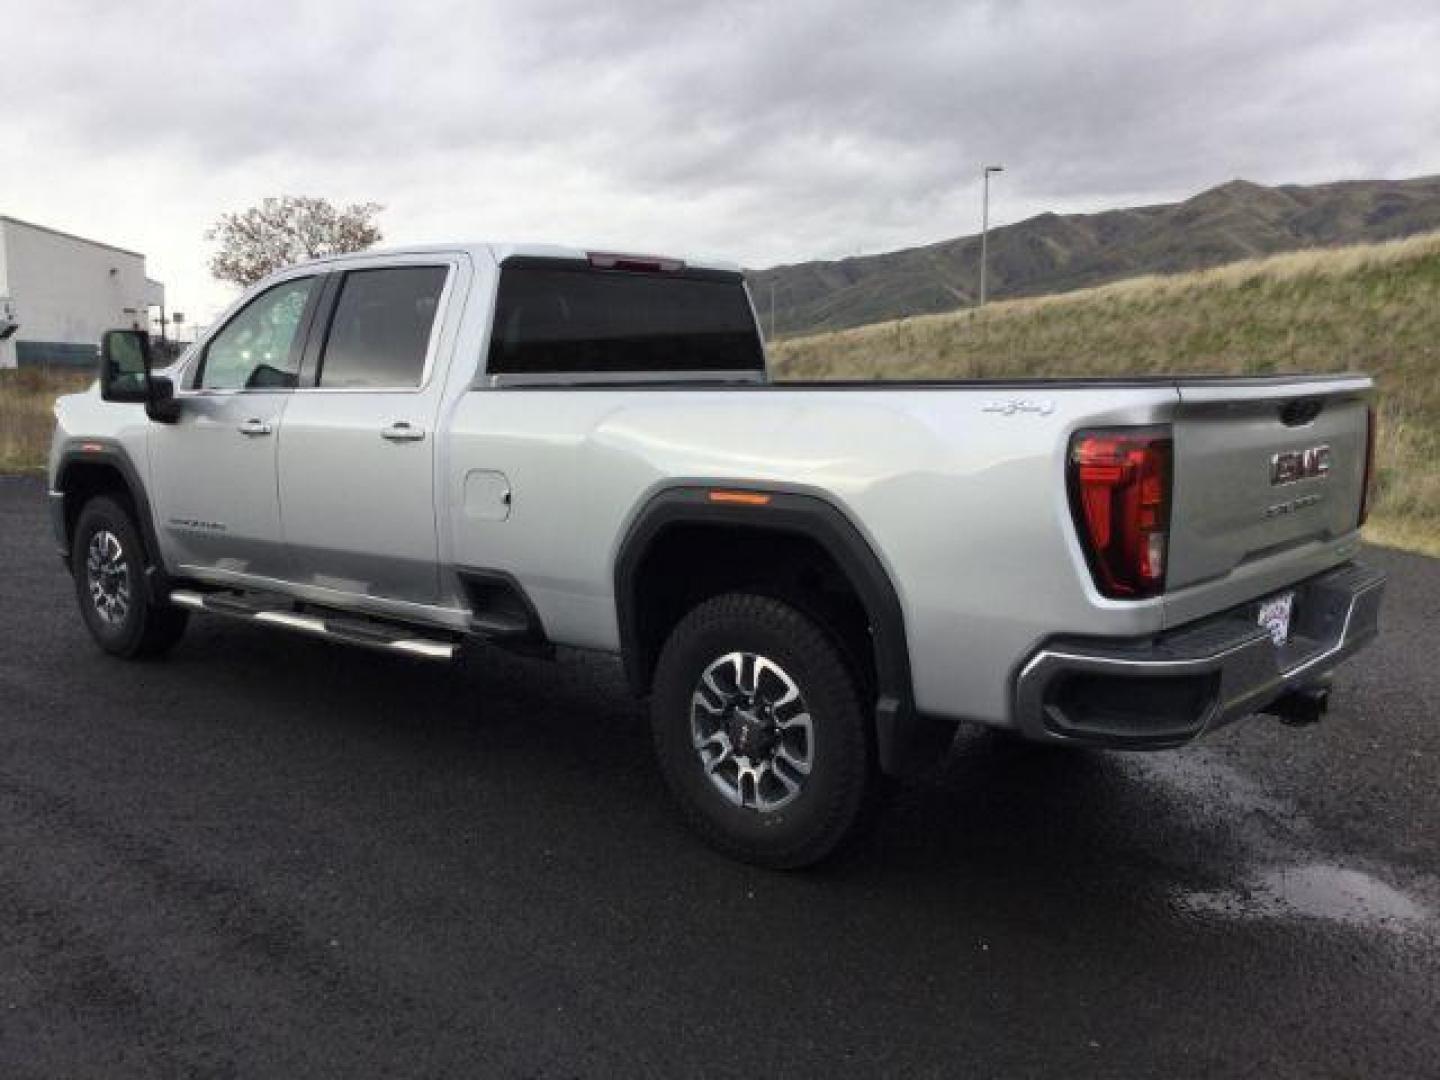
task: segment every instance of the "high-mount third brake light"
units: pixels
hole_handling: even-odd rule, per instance
[[[599,252],[589,252],[587,255],[589,264],[596,269],[648,273],[675,273],[685,269],[685,264],[682,260],[657,256],[633,255]]]
[[[1106,597],[1136,599],[1158,595],[1164,588],[1171,501],[1173,441],[1168,428],[1151,427],[1080,431],[1071,439],[1067,478],[1072,514],[1097,587]]]

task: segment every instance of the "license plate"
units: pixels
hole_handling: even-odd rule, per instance
[[[1290,634],[1290,626],[1295,593],[1291,592],[1260,602],[1257,623],[1269,632],[1275,645],[1280,646],[1287,642]]]

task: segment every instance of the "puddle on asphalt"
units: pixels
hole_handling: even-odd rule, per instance
[[[1230,919],[1313,919],[1360,928],[1404,933],[1424,927],[1436,918],[1435,910],[1370,873],[1325,861],[1319,852],[1314,827],[1296,807],[1268,792],[1254,780],[1210,751],[1194,749],[1182,752],[1147,755],[1127,764],[1133,774],[1172,792],[1198,822],[1224,830],[1237,842],[1239,861],[1251,867],[1244,871],[1229,861],[1212,869],[1236,880],[1234,886],[1207,891],[1176,893],[1178,909],[1198,917]]]
[[[1419,902],[1374,877],[1361,871],[1322,863],[1271,868],[1259,872],[1241,888],[1188,894],[1179,898],[1181,907],[1193,913],[1233,918],[1315,918],[1371,929],[1402,931],[1414,929],[1431,918],[1431,912]]]
[[[1313,830],[1296,808],[1267,791],[1256,781],[1205,748],[1187,748],[1182,750],[1138,755],[1120,761],[1121,767],[1145,781],[1163,786],[1177,797],[1177,802],[1196,818],[1244,831],[1246,842],[1260,851],[1275,849],[1277,863],[1284,857],[1277,854]]]

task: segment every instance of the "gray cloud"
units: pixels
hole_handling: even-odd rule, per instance
[[[584,1],[280,4],[0,4],[0,23],[24,28],[0,73],[7,137],[0,146],[0,210],[145,249],[177,304],[215,306],[225,294],[204,276],[203,228],[219,213],[283,190],[382,201],[391,240],[508,235],[726,253],[753,265],[874,250],[974,231],[977,166],[993,159],[1008,165],[995,196],[998,217],[1168,199],[1238,175],[1269,183],[1440,171],[1440,12],[1431,0],[1360,5],[1322,0],[1178,3],[904,2]]]

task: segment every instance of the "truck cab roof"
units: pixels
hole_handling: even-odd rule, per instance
[[[521,241],[466,241],[462,242],[417,244],[381,248],[317,258],[298,265],[323,265],[351,259],[453,252],[462,251],[478,259],[487,259],[500,263],[512,257],[546,258],[560,260],[585,260],[596,254],[639,260],[678,263],[690,268],[739,273],[744,272],[738,263],[708,256],[657,254],[653,252],[631,252],[609,245],[577,246]]]

